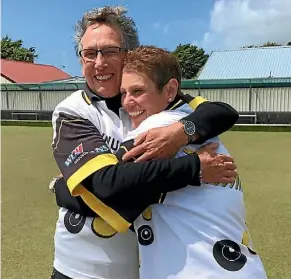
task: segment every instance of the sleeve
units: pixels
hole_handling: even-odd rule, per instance
[[[103,139],[100,132],[89,120],[80,118],[64,113],[59,113],[56,118],[54,125],[53,124],[54,129],[53,154],[59,168],[67,183],[69,189],[72,195],[76,196],[80,194],[81,182],[93,173],[106,166],[115,165],[118,161],[115,155],[113,155]]]
[[[83,216],[90,217],[96,217],[96,213],[85,203],[81,197],[82,196],[77,196],[75,197],[71,195],[63,176],[54,181],[54,185],[53,186],[57,205],[60,207],[63,207],[75,213],[77,213]]]
[[[196,127],[196,132],[199,136],[199,137],[195,144],[201,144],[207,140],[217,136],[230,129],[237,121],[239,117],[238,112],[234,108],[227,104],[222,102],[212,102],[208,101],[200,96],[194,98],[189,95],[184,95],[185,98],[189,105],[194,111],[182,119],[188,120],[194,123]]]
[[[176,190],[189,184],[196,185],[200,185],[199,175],[200,167],[200,161],[197,155],[188,155],[183,158],[136,163],[131,162],[119,163],[117,157],[111,153],[103,139],[100,132],[90,121],[63,113],[59,113],[56,118],[54,125],[54,130],[53,153],[56,161],[63,175],[70,192],[74,196],[80,196],[85,203],[97,214],[105,220],[114,228],[118,231],[126,231],[132,222],[147,205],[153,203],[159,193]],[[134,210],[124,206],[130,201],[134,206]],[[148,192],[153,193],[152,195],[145,195]],[[144,194],[147,198],[143,198]]]

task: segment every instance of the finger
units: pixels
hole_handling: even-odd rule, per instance
[[[153,153],[151,152],[146,152],[144,153],[135,160],[135,162],[139,162],[146,161],[154,159]]]
[[[141,154],[145,152],[146,150],[143,145],[139,145],[133,148],[129,151],[123,155],[122,160],[124,161],[128,161],[137,157]]]
[[[134,140],[134,145],[137,146],[143,143],[146,139],[147,133],[149,132],[145,132],[141,134]]]
[[[238,174],[235,170],[227,170],[223,172],[223,176],[226,177],[232,178],[236,178]]]
[[[219,154],[218,156],[217,154],[217,158],[221,163],[232,162],[233,164],[234,160],[232,157],[231,157],[227,155]]]
[[[228,170],[237,170],[237,167],[235,163],[229,162],[225,162],[224,165],[225,169]]]

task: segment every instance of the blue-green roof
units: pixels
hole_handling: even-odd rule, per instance
[[[205,65],[198,77],[199,80],[218,79],[242,79],[265,78],[291,78],[291,46],[282,46],[280,47],[248,48],[236,50],[220,51],[216,51],[212,52]]]

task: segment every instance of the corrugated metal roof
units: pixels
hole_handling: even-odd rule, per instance
[[[248,48],[244,49],[223,51],[216,51],[212,52],[204,67],[199,75],[198,79],[231,79],[254,78],[281,77],[291,77],[291,47],[287,46],[283,46],[281,47]]]

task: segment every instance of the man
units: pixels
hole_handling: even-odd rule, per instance
[[[86,82],[85,90],[76,91],[57,106],[53,114],[53,154],[72,195],[84,201],[93,212],[98,213],[100,217],[86,218],[64,208],[60,208],[55,237],[55,254],[53,278],[121,278],[134,279],[138,278],[137,263],[137,253],[135,236],[129,232],[120,235],[117,231],[126,231],[132,222],[116,214],[115,210],[110,210],[101,199],[109,202],[117,198],[122,198],[119,194],[120,189],[126,188],[128,192],[146,191],[148,186],[160,187],[162,180],[166,186],[159,189],[160,193],[171,191],[189,184],[200,185],[200,166],[201,164],[203,178],[210,182],[233,182],[235,175],[235,166],[227,156],[190,155],[183,158],[148,162],[119,164],[113,152],[117,150],[130,123],[126,125],[119,120],[120,97],[119,92],[121,72],[126,51],[139,45],[137,34],[133,20],[126,16],[126,11],[121,7],[105,7],[87,12],[77,26],[77,48]],[[226,104],[205,102],[201,97],[190,101],[191,108],[195,108],[195,112],[184,118],[184,123],[176,123],[165,129],[147,132],[139,152],[145,150],[144,159],[159,157],[170,157],[177,152],[179,148],[190,141],[204,141],[230,128],[237,121],[238,113]],[[111,220],[109,225],[102,218]],[[132,176],[133,171],[137,176]]]

